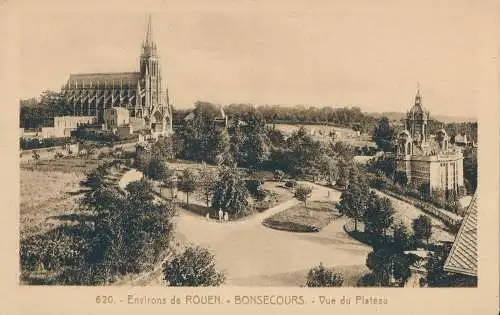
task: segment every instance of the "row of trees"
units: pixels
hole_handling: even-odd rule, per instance
[[[313,139],[304,128],[301,128],[285,140],[285,136],[278,130],[266,126],[266,120],[259,112],[253,111],[234,115],[230,125],[226,130],[215,121],[219,110],[212,104],[206,103],[198,103],[194,113],[194,118],[188,121],[172,138],[171,144],[175,149],[174,155],[185,160],[206,161],[210,163],[232,166],[236,165],[253,169],[281,170],[295,176],[301,177],[308,176],[346,183],[350,170],[353,166],[354,149],[350,146],[341,142],[324,143]]]
[[[413,233],[404,223],[394,221],[394,210],[390,199],[378,196],[375,192],[371,191],[367,181],[363,173],[357,172],[352,175],[347,189],[342,193],[338,207],[341,213],[354,221],[354,235],[373,246],[373,250],[367,257],[366,265],[372,270],[370,281],[371,285],[389,286],[395,284],[402,287],[407,282],[411,275],[410,267],[418,261],[419,257],[406,251],[416,248],[418,242],[426,241],[427,245],[432,234],[432,226],[430,218],[422,215],[414,220],[412,224]],[[358,222],[364,223],[364,233],[359,233]],[[392,231],[392,236],[387,232]]]

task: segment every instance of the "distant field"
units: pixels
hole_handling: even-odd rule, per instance
[[[47,231],[55,227],[62,222],[55,217],[62,215],[67,215],[75,212],[79,196],[76,194],[80,188],[79,183],[84,177],[82,174],[63,172],[51,172],[22,170],[21,169],[20,179],[20,234],[21,238]]]
[[[331,140],[330,132],[334,131],[336,135],[334,139],[346,142],[356,147],[362,147],[366,146],[371,147],[376,147],[375,143],[371,141],[370,137],[367,135],[357,135],[357,132],[349,128],[319,125],[303,125],[299,124],[295,125],[289,124],[275,124],[275,128],[276,128],[286,135],[291,135],[295,131],[297,131],[300,127],[304,127],[311,135],[315,140],[323,141],[327,141]],[[272,127],[272,124],[267,125]]]
[[[79,173],[84,174],[89,171],[95,169],[102,161],[97,159],[93,159],[83,160],[79,158],[62,158],[64,159],[52,160],[39,160],[38,163],[34,163],[34,161],[30,161],[29,163],[21,162],[21,169],[25,170],[43,172],[50,172],[73,173]]]
[[[354,136],[357,134],[354,130],[347,128],[329,126],[319,125],[306,125],[308,124],[303,125],[299,124],[295,125],[289,124],[275,124],[275,127],[284,133],[289,134],[297,130],[301,127],[303,127],[310,131],[314,130],[316,131],[323,130],[327,135],[330,131],[334,131],[341,134],[342,136],[346,136],[350,135]],[[270,127],[273,124],[269,124]]]

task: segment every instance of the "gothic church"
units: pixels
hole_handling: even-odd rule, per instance
[[[104,123],[104,111],[109,108],[118,107],[127,109],[130,115],[130,120],[140,125],[144,129],[161,134],[167,134],[172,132],[172,109],[169,102],[168,89],[163,90],[160,62],[156,44],[153,40],[152,35],[151,17],[149,16],[146,37],[142,46],[142,50],[138,72],[98,73],[87,73],[71,74],[67,82],[62,88],[62,92],[68,103],[73,106],[74,116],[95,116],[98,123]]]

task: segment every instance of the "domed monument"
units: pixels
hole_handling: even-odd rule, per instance
[[[420,88],[418,88],[413,105],[406,115],[404,123],[405,129],[398,134],[396,138],[396,152],[394,156],[396,163],[396,172],[400,172],[405,173],[409,184],[422,191],[430,192],[440,189],[444,192],[459,192],[460,187],[464,186],[463,173],[463,157],[462,152],[459,147],[454,146],[449,143],[449,137],[443,127],[434,135],[429,135],[427,128],[430,112],[424,110]]]

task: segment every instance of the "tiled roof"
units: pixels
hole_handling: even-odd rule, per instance
[[[477,262],[478,258],[477,253],[477,192],[472,198],[458,233],[457,234],[449,255],[445,263],[444,268],[445,271],[463,274],[473,276],[477,276]]]

